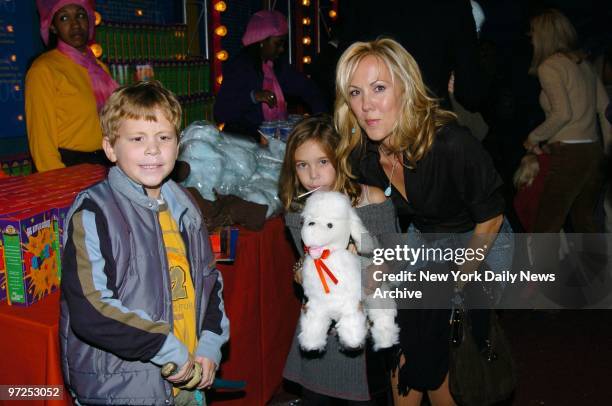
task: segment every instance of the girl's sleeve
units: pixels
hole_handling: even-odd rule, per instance
[[[156,319],[151,315],[140,309],[129,309],[118,297],[116,283],[118,267],[127,265],[117,264],[108,245],[108,230],[102,216],[92,201],[85,201],[82,207],[71,217],[63,256],[62,295],[68,305],[71,327],[78,337],[95,346],[125,359],[148,361],[161,365],[171,361],[181,366],[188,360],[188,350],[172,332],[171,326],[165,321]]]
[[[58,128],[54,105],[55,101],[54,86],[54,75],[47,67],[35,64],[27,73],[25,87],[25,106],[29,148],[32,157],[37,170],[41,172],[66,167],[62,162],[58,147]]]

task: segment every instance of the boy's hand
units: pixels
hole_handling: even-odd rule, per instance
[[[194,360],[192,356],[189,356],[187,362],[180,368],[178,372],[173,375],[167,377],[166,379],[170,382],[175,384],[177,383],[181,383],[188,380],[192,377],[193,373],[194,365]]]
[[[205,357],[197,356],[196,355],[195,360],[202,368],[202,377],[200,382],[197,386],[198,389],[209,389],[213,383],[216,373],[217,366],[213,361]]]

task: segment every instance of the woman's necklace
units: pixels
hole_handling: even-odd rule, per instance
[[[384,195],[387,197],[390,197],[392,193],[392,183],[395,170],[398,160],[395,154],[389,153],[386,152],[381,144],[379,148],[380,153],[384,155],[386,157],[392,156],[393,162],[390,178],[389,176],[389,183],[387,187],[384,191]]]
[[[392,182],[396,165],[398,161],[397,158],[394,161],[392,168],[391,175],[389,179],[389,183],[387,187],[384,191],[384,195],[387,197],[390,197],[392,193]]]

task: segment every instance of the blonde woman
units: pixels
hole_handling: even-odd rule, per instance
[[[559,10],[549,9],[531,19],[531,35],[534,51],[530,74],[537,74],[541,86],[540,103],[545,113],[545,121],[530,133],[524,145],[529,151],[542,142],[548,144],[551,151],[550,170],[544,182],[541,200],[532,231],[553,233],[560,231],[568,214],[575,232],[600,232],[601,226],[594,221],[593,213],[603,188],[603,173],[601,168],[603,157],[602,147],[598,141],[597,118],[598,114],[605,147],[609,147],[611,136],[610,124],[605,118],[605,110],[608,104],[608,98],[604,86],[583,54],[577,47],[577,34],[570,21]]]
[[[468,130],[457,125],[454,114],[439,107],[437,101],[429,96],[416,62],[402,46],[393,40],[384,38],[369,42],[355,42],[342,55],[337,66],[335,124],[342,138],[338,150],[340,168],[344,171],[352,169],[360,182],[380,187],[391,199],[404,224],[411,220],[411,229],[429,233],[459,233],[469,240],[481,235],[481,242],[491,248],[486,259],[491,266],[497,260],[500,248],[511,249],[507,238],[496,238],[501,226],[508,227],[503,217],[504,201],[499,190],[502,182],[486,152]],[[419,405],[426,390],[433,406],[454,405],[448,386],[448,364],[449,310],[399,311],[398,320],[401,328],[398,367],[394,397],[395,405]]]

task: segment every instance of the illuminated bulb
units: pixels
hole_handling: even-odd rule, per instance
[[[18,84],[14,86],[14,90],[17,92],[21,90],[20,86]]]
[[[14,32],[14,28],[13,25],[7,25],[6,28],[7,32],[12,33]]]
[[[226,26],[222,25],[219,25],[215,30],[215,34],[221,37],[223,37],[227,35],[227,30]]]
[[[311,24],[311,19],[308,17],[304,17],[302,20],[303,25],[307,26]]]
[[[225,61],[227,60],[229,56],[227,51],[223,50],[216,52],[216,58],[221,61]]]
[[[214,9],[219,12],[224,12],[227,8],[227,6],[225,2],[224,1],[220,1],[214,4]]]
[[[310,4],[310,0],[302,0],[302,5],[305,6],[309,6]]]
[[[303,63],[306,64],[310,64],[311,62],[311,57],[309,56],[304,56],[303,59]]]
[[[302,39],[302,43],[305,45],[310,45],[311,43],[311,38],[307,36]]]
[[[14,54],[10,56],[10,60],[13,62],[16,62],[17,58],[18,57]]]
[[[334,10],[330,10],[329,13],[330,18],[335,19],[337,16],[337,12]]]
[[[24,118],[23,115],[22,116],[21,114],[17,116],[17,120],[19,121],[23,121]]]
[[[216,81],[218,85],[221,85],[223,81],[223,77],[224,76],[221,75],[217,76],[217,77]]]
[[[102,56],[103,52],[103,50],[100,44],[96,43],[94,43],[90,45],[90,48],[92,52],[96,58],[100,58]]]
[[[219,125],[218,123],[218,127],[217,125],[219,131],[223,131],[225,124],[226,123],[220,123]]]
[[[137,9],[135,12],[136,16],[141,17],[145,14],[144,13],[142,9]]]
[[[97,26],[102,22],[102,18],[101,14],[97,11],[95,11],[95,26]]]

